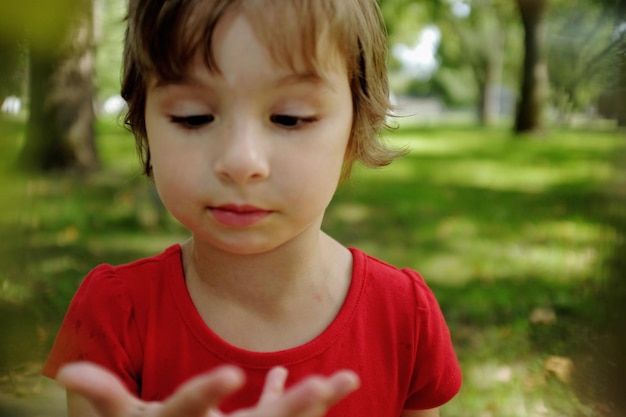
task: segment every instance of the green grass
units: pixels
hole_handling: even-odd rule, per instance
[[[590,296],[604,275],[605,259],[615,236],[607,217],[612,184],[615,180],[614,158],[625,149],[624,137],[610,131],[554,131],[540,139],[513,138],[507,130],[454,126],[450,127],[404,127],[388,136],[391,143],[411,150],[406,157],[381,170],[356,169],[351,180],[342,186],[328,211],[323,228],[346,245],[358,247],[393,264],[419,269],[435,292],[447,317],[465,374],[465,385],[460,395],[444,409],[443,416],[590,416],[592,405],[579,402],[571,383],[560,380],[545,362],[552,357],[570,358],[576,370],[582,349],[587,343],[587,326],[597,307]],[[0,175],[0,335],[0,371],[15,368],[25,362],[42,361],[72,295],[84,275],[99,262],[119,263],[150,255],[185,237],[187,233],[162,211],[150,182],[141,176],[132,137],[111,119],[98,123],[99,144],[105,168],[93,174],[18,175],[7,167],[21,145],[23,123],[16,120],[4,120],[0,125]],[[556,319],[545,325],[530,319],[538,310],[553,314]]]
[[[581,404],[568,384],[561,381],[545,366],[545,361],[556,355],[577,361],[575,357],[587,344],[585,327],[597,308],[590,299],[605,268],[605,259],[611,249],[614,232],[607,220],[607,208],[612,185],[616,179],[615,156],[624,150],[624,138],[610,132],[554,131],[548,136],[538,139],[512,137],[507,130],[487,130],[468,127],[402,128],[392,136],[392,143],[410,148],[410,155],[380,172],[360,169],[350,183],[339,192],[327,215],[326,228],[344,243],[357,246],[394,264],[419,270],[434,290],[447,317],[465,373],[465,385],[459,397],[447,407],[443,415],[466,416],[587,415],[590,406]],[[538,308],[556,314],[556,320],[550,325],[532,324],[530,317]]]

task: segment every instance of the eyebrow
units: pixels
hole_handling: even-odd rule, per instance
[[[317,73],[313,72],[303,72],[299,73],[292,73],[286,76],[280,78],[273,83],[274,87],[278,87],[294,85],[301,84],[310,84],[318,87],[327,89],[333,92],[336,92],[334,86],[323,77]]]
[[[308,71],[310,72],[298,72],[291,73],[272,82],[272,88],[301,84],[310,84],[326,88],[334,92],[335,90],[331,84],[329,83],[322,77],[316,73]],[[155,89],[160,89],[175,85],[188,87],[203,86],[207,84],[197,77],[190,75],[189,75],[174,79],[163,79],[156,77],[156,83],[151,87]]]

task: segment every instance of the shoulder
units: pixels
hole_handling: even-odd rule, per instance
[[[424,338],[424,332],[447,332],[447,326],[440,305],[433,292],[424,279],[417,271],[407,268],[399,268],[357,250],[351,249],[354,257],[354,273],[362,276],[357,279],[362,281],[363,293],[362,303],[371,311],[375,311],[396,322],[415,332],[415,340]]]
[[[360,276],[364,281],[365,286],[374,288],[377,293],[381,295],[387,294],[397,299],[406,299],[407,302],[415,303],[419,306],[424,304],[429,305],[434,299],[432,292],[419,272],[408,268],[399,268],[354,248],[350,248],[353,255],[354,263],[354,274]]]
[[[461,381],[461,373],[451,341],[450,333],[439,305],[432,291],[419,273],[411,269],[396,267],[355,249],[351,249],[354,261],[354,273],[361,275],[364,288],[362,302],[363,308],[360,312],[367,321],[367,334],[380,334],[379,340],[391,341],[393,352],[387,352],[386,363],[390,363],[388,358],[395,357],[400,368],[407,370],[408,396],[404,406],[408,409],[427,409],[436,407],[444,403],[454,396],[460,387]],[[372,347],[371,339],[368,339],[368,348]],[[400,345],[405,349],[396,349]]]
[[[140,259],[129,263],[119,265],[103,264],[97,266],[88,274],[82,285],[94,285],[104,282],[114,280],[120,281],[128,284],[137,283],[141,285],[145,284],[173,268],[180,267],[180,248],[177,244],[169,247],[161,253],[157,255]]]
[[[358,272],[370,275],[374,275],[411,282],[416,280],[423,281],[421,275],[417,272],[413,270],[405,268],[399,268],[362,251],[354,248],[349,248],[353,256],[354,265]]]
[[[173,246],[158,255],[138,260],[127,264],[115,266],[104,264],[97,266],[86,276],[73,297],[44,370],[44,374],[53,377],[62,364],[79,360],[87,360],[101,365],[111,370],[125,382],[131,391],[137,392],[138,388],[137,382],[143,365],[143,347],[145,343],[146,330],[152,306],[162,305],[158,296],[169,291],[168,283],[172,281],[167,279],[177,267],[181,272],[180,251],[179,246]]]
[[[405,409],[431,409],[446,403],[459,391],[462,381],[462,373],[454,351],[448,327],[438,302],[433,293],[419,273],[410,269],[400,269],[358,251],[353,251],[356,268],[360,268],[364,276],[365,286],[370,286],[369,295],[364,298],[379,311],[378,315],[384,317],[384,325],[391,328],[391,336],[396,335],[398,341],[395,346],[406,346],[410,355],[399,362],[411,372],[407,398],[404,405]],[[370,317],[370,323],[376,319]]]
[[[181,249],[179,245],[172,245],[159,254],[149,257],[144,258],[128,263],[114,266],[109,264],[103,264],[96,267],[92,273],[114,274],[124,279],[131,277],[134,279],[149,278],[152,271],[161,271],[180,264]]]
[[[106,306],[108,302],[114,300],[117,306],[123,306],[125,301],[142,297],[135,297],[136,294],[144,294],[147,289],[155,285],[162,284],[166,282],[163,278],[170,275],[176,268],[180,269],[180,249],[179,245],[174,245],[157,255],[141,259],[128,263],[119,265],[101,264],[90,271],[81,284],[73,299],[73,304],[85,301]]]

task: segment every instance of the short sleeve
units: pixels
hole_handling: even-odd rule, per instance
[[[462,373],[452,343],[450,333],[439,305],[434,295],[419,275],[412,271],[408,271],[415,279],[416,299],[418,311],[418,328],[416,344],[416,355],[410,390],[405,405],[405,409],[414,410],[436,408],[451,400],[459,392],[462,382]]]
[[[102,265],[92,271],[85,279],[73,297],[50,354],[44,366],[43,374],[54,379],[60,367],[68,363],[78,361],[87,361],[98,364],[110,370],[123,380],[131,392],[138,393],[141,358],[140,339],[138,335],[131,298],[123,281],[117,278],[112,266]]]

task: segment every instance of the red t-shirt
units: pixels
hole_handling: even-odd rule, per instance
[[[361,376],[361,387],[333,408],[327,416],[399,417],[403,409],[424,409],[437,407],[450,400],[460,389],[461,373],[451,342],[449,332],[437,302],[419,274],[408,269],[400,270],[354,249],[352,281],[344,304],[334,321],[312,341],[294,348],[270,353],[250,352],[228,344],[208,328],[193,305],[184,280],[180,246],[174,245],[160,255],[120,266],[101,265],[94,269],[85,279],[73,299],[43,371],[44,375],[54,377],[62,364],[79,360],[89,360],[110,369],[122,379],[131,391],[147,401],[165,400],[183,382],[196,375],[226,363],[241,366],[247,375],[246,385],[221,406],[225,412],[255,404],[259,397],[267,371],[278,364],[289,369],[288,386],[312,374],[330,374],[339,369],[351,369]]]

